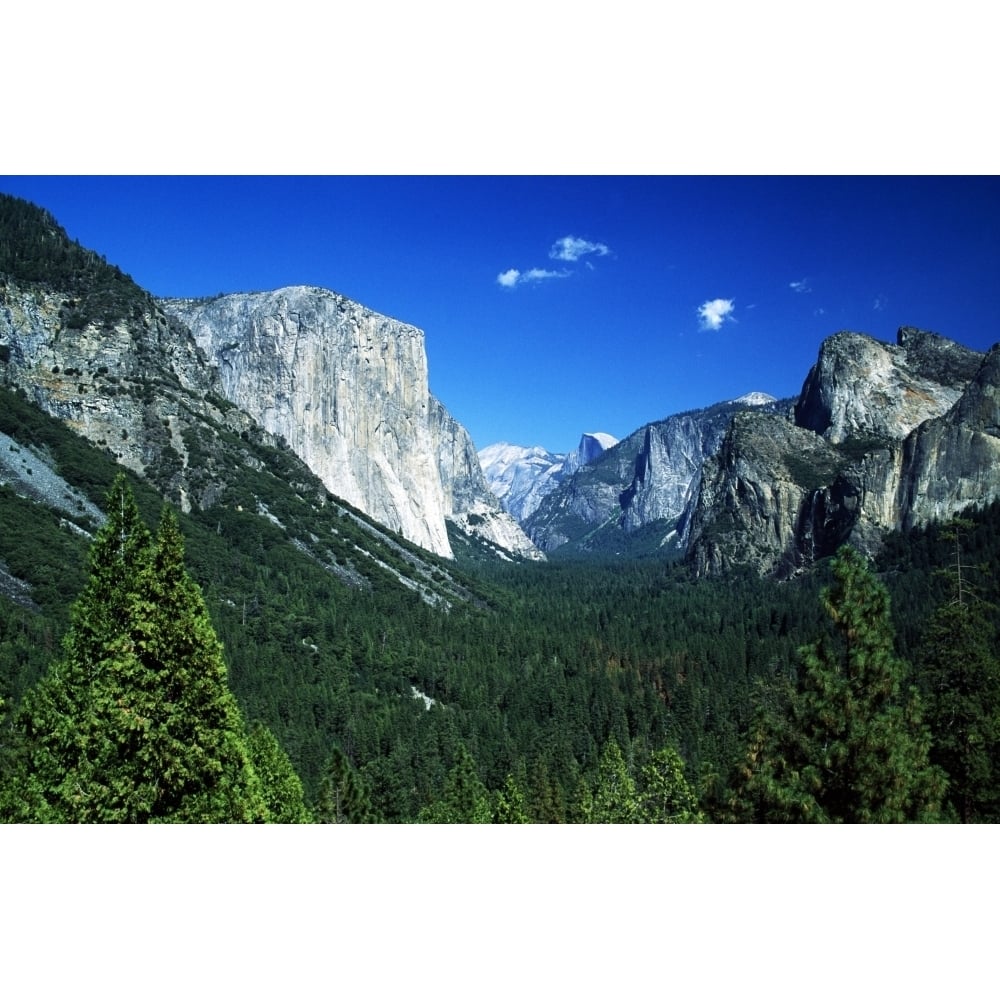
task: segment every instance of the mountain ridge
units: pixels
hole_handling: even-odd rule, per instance
[[[486,488],[469,435],[429,393],[423,332],[316,286],[191,300],[157,300],[120,270],[69,238],[49,212],[5,194],[0,202],[0,382],[23,389],[35,403],[109,451],[131,471],[149,476],[181,510],[216,503],[222,487],[207,443],[221,429],[295,451],[333,493],[434,553],[452,556],[445,519],[511,550],[516,557],[540,558],[540,554]],[[196,323],[200,343],[181,314],[200,317],[207,313],[224,313],[233,321],[220,331]]]
[[[71,242],[43,209],[33,217],[6,195],[0,204],[4,219],[23,224],[0,240],[0,362],[3,381],[113,454],[122,465],[147,476],[182,510],[214,505],[225,492],[225,456],[216,446],[222,433],[294,453],[330,492],[433,553],[452,556],[448,522],[518,557],[537,558],[541,552],[656,551],[687,559],[697,573],[720,573],[746,563],[761,573],[785,575],[806,569],[845,540],[872,554],[884,535],[995,497],[998,490],[995,350],[984,355],[930,331],[903,325],[891,345],[859,332],[841,331],[825,339],[796,399],[781,401],[757,392],[646,424],[619,442],[598,432],[583,435],[577,451],[561,457],[537,448],[524,450],[487,475],[467,433],[429,392],[423,332],[327,290],[305,285],[196,300],[155,300],[122,272]]]
[[[869,555],[876,555],[886,534],[955,515],[971,503],[986,504],[1000,494],[1000,421],[991,403],[1000,381],[994,360],[997,347],[984,355],[934,332],[902,325],[893,344],[850,330],[826,337],[797,397],[782,400],[757,392],[651,422],[623,439],[587,466],[551,485],[521,520],[528,535],[549,556],[658,553],[687,561],[696,574],[719,575],[741,566],[779,577],[802,572],[847,542]]]
[[[484,482],[467,432],[430,393],[424,333],[416,327],[385,316],[330,290],[300,284],[266,292],[226,294],[209,299],[158,299],[166,313],[185,324],[219,376],[223,395],[290,446],[335,494],[366,511],[382,523],[438,555],[453,555],[444,522],[450,518],[523,556],[539,555],[515,523],[508,521]]]
[[[546,494],[581,467],[597,460],[604,452],[618,443],[618,439],[605,432],[583,432],[576,451],[563,454],[552,453],[540,446],[525,447],[503,442],[485,447],[478,452],[479,461],[489,488],[499,500],[503,508],[520,523],[526,520],[537,508]]]

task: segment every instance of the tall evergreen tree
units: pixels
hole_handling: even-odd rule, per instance
[[[514,775],[510,774],[506,777],[503,787],[495,795],[494,822],[501,824],[526,824],[531,822],[524,793],[520,785]]]
[[[599,763],[597,782],[593,795],[590,822],[623,824],[641,821],[636,785],[631,775],[617,740],[612,736],[606,743]]]
[[[945,782],[943,773],[929,762],[930,735],[921,718],[921,704],[915,689],[902,690],[908,666],[895,654],[887,591],[868,570],[863,557],[848,546],[841,547],[833,564],[834,584],[823,593],[823,604],[835,626],[837,642],[824,637],[801,649],[802,668],[798,689],[791,694],[787,716],[770,715],[758,721],[746,761],[746,792],[757,818],[767,821],[862,822],[930,821],[939,817]]]
[[[321,789],[317,813],[318,820],[322,823],[369,823],[375,821],[373,809],[361,778],[341,748],[336,746],[333,751]]]
[[[250,728],[247,739],[252,765],[260,781],[269,820],[273,823],[312,823],[312,815],[306,806],[303,786],[287,755],[270,729],[258,720]]]
[[[20,741],[14,777],[17,790],[4,796],[6,817],[22,821],[87,822],[213,822],[260,821],[268,818],[260,780],[252,765],[242,717],[227,683],[225,662],[199,590],[183,567],[183,542],[175,516],[165,507],[155,542],[150,539],[123,477],[117,479],[108,498],[109,519],[96,538],[91,555],[89,581],[74,609],[62,656],[25,700],[18,718]]]
[[[963,822],[996,822],[1000,817],[1000,666],[993,651],[994,630],[978,602],[957,596],[955,600],[937,610],[929,622],[916,656],[919,680],[927,708],[927,718],[933,737],[930,759],[946,771],[949,779],[947,802]]]
[[[640,772],[641,790],[638,797],[639,814],[645,823],[683,823],[704,822],[704,816],[699,807],[697,796],[684,777],[684,762],[674,747],[668,746],[653,753]]]
[[[469,824],[490,823],[494,818],[489,794],[479,778],[474,760],[464,744],[459,744],[457,760],[446,777],[442,797],[422,809],[418,821],[426,823],[452,823]]]

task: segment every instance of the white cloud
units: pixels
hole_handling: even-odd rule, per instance
[[[882,294],[876,295],[873,305],[873,309],[876,311],[882,311],[888,303],[887,297]]]
[[[574,262],[585,256],[592,254],[604,256],[610,253],[608,246],[602,243],[597,243],[569,235],[561,238],[554,243],[549,253],[550,259]]]
[[[532,268],[524,273],[515,268],[511,268],[498,275],[496,280],[502,287],[511,288],[521,284],[541,281],[554,278],[569,277],[570,271],[552,271],[539,268]]]
[[[788,284],[790,288],[797,293],[810,293],[812,290],[809,284],[808,278],[804,278],[799,281],[793,281]]]
[[[539,268],[532,268],[522,276],[522,281],[536,281],[569,276],[569,271],[550,271]]]
[[[612,253],[607,245],[569,235],[561,238],[554,243],[549,252],[549,259],[575,263],[588,255],[605,256]],[[497,281],[503,288],[514,288],[522,284],[545,281],[550,279],[570,277],[573,271],[569,269],[553,270],[538,267],[533,267],[524,272],[513,267],[497,275]],[[592,261],[584,260],[583,264],[589,270],[594,270]]]
[[[697,309],[700,320],[700,329],[705,330],[718,330],[727,320],[736,322],[732,314],[736,303],[731,299],[720,299],[708,300]]]

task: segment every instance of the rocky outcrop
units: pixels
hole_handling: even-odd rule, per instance
[[[944,519],[954,516],[970,504],[987,502],[1000,495],[1000,345],[996,345],[987,353],[977,373],[954,406],[945,414],[918,427],[906,440],[898,504],[901,511],[901,528],[908,529],[934,519]]]
[[[610,448],[619,442],[611,435],[600,432],[585,432],[581,436],[577,449],[565,456],[563,463],[565,475],[571,475],[579,469],[596,461]]]
[[[705,461],[717,453],[734,413],[761,407],[771,410],[783,404],[762,393],[680,414],[652,423],[628,436],[553,489],[524,524],[534,542],[547,551],[568,544],[586,550],[592,546],[626,552],[640,533],[659,532],[655,539],[646,538],[642,544],[681,550],[686,540],[687,524],[681,517],[696,495]]]
[[[704,463],[717,454],[734,414],[743,411],[748,405],[769,407],[777,401],[772,397],[756,394],[753,402],[734,401],[706,409],[683,413],[645,428],[642,446],[636,458],[634,476],[621,498],[623,530],[629,534],[657,520],[669,521],[680,517],[699,490]]]
[[[152,480],[162,493],[188,511],[192,503],[210,507],[217,487],[210,461],[204,461],[200,442],[208,425],[238,434],[259,433],[250,417],[225,404],[217,374],[211,369],[186,328],[157,309],[150,298],[139,313],[109,322],[75,323],[71,303],[64,294],[7,281],[0,295],[0,383],[23,391],[31,401],[113,455],[123,465]]]
[[[935,334],[901,327],[895,345],[882,344],[862,334],[840,333],[825,341],[794,408],[794,422],[748,414],[733,420],[717,459],[706,463],[700,492],[690,512],[689,558],[700,573],[719,573],[740,564],[764,573],[788,575],[830,554],[845,541],[872,555],[888,530],[905,529],[954,514],[973,503],[985,503],[1000,495],[1000,447],[997,397],[1000,385],[1000,348],[985,357]]]
[[[718,575],[738,566],[751,566],[759,572],[787,575],[831,552],[848,539],[856,521],[863,494],[863,485],[842,476],[849,461],[840,448],[812,431],[795,426],[786,416],[745,413],[734,416],[718,454],[706,461],[697,498],[692,505],[687,526],[689,558],[700,575]]]
[[[895,344],[885,344],[861,333],[841,332],[824,341],[817,362],[808,374],[795,409],[795,424],[819,433],[834,443],[851,438],[901,439],[926,420],[942,415],[955,403],[978,369],[983,356],[943,337],[911,327],[901,327]]]

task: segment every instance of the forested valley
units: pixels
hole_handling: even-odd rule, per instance
[[[361,586],[349,584],[301,551],[280,526],[234,502],[185,514],[171,510],[154,489],[15,394],[3,391],[1,429],[19,447],[36,451],[111,517],[103,530],[0,486],[0,567],[5,585],[0,602],[0,695],[3,699],[3,811],[7,821],[257,820],[343,822],[995,821],[997,757],[1000,684],[996,642],[1000,504],[969,512],[965,520],[889,539],[876,566],[847,550],[813,572],[781,583],[745,574],[722,580],[694,579],[688,567],[656,559],[513,563],[476,553],[472,541],[455,536],[458,567],[440,562],[464,596],[431,603],[377,567]],[[198,765],[151,752],[158,714],[187,694],[162,695],[163,673],[194,668],[212,681],[195,699],[226,737],[196,737],[227,750],[222,786],[166,805],[159,773],[170,761],[191,771]],[[149,534],[131,584],[113,569],[126,509],[135,504],[129,536]],[[80,793],[48,795],[86,736],[106,750],[73,778]],[[129,647],[104,620],[116,600],[135,608]],[[102,709],[85,665],[104,656],[118,664],[101,683]],[[186,615],[200,643],[158,638]],[[131,725],[115,706],[134,705],[133,732],[113,735],[106,728]]]
[[[183,507],[167,485],[179,462],[154,403],[171,392],[179,412],[196,405],[164,371],[142,369],[127,379],[96,369],[94,391],[141,401],[145,420],[165,442],[140,477],[33,404],[24,388],[0,387],[0,818],[9,822],[297,822],[348,823],[931,822],[994,822],[1000,812],[1000,668],[997,643],[1000,606],[1000,503],[969,510],[963,519],[888,538],[874,565],[848,549],[783,583],[743,571],[709,580],[655,553],[632,559],[553,557],[541,564],[504,559],[453,529],[454,561],[428,554],[331,495],[288,449],[206,415],[226,413],[220,398],[182,433],[191,468],[213,502]],[[65,293],[58,322],[65,337],[154,316],[156,303],[125,275],[71,241],[45,212],[6,196],[0,199],[0,304],[7,279]],[[164,319],[146,330],[150,345],[170,328]],[[0,366],[15,358],[10,344],[1,346]]]

